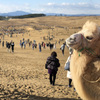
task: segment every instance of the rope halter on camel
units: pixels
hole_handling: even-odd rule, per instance
[[[80,55],[80,54],[84,49],[86,51],[89,56],[94,56],[98,58],[100,58],[100,55],[96,55],[95,51],[93,49],[86,47],[82,48],[78,51],[79,53],[79,57]],[[83,35],[81,33],[81,38],[83,42]]]

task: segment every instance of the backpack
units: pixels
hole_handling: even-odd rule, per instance
[[[71,57],[69,56],[65,64],[64,69],[70,71],[70,61]]]
[[[65,66],[64,69],[70,71],[70,62],[69,60],[66,64],[65,62]]]
[[[53,70],[57,71],[58,69],[56,66],[56,62],[53,61],[49,64],[48,64],[47,68]]]

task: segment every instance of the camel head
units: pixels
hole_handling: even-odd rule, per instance
[[[68,46],[73,48],[74,49],[79,50],[83,48],[90,48],[94,50],[99,47],[100,48],[99,46],[100,44],[100,28],[97,24],[93,22],[87,21],[83,26],[82,30],[77,33],[76,33],[72,35],[68,38],[66,39],[66,43]],[[99,45],[98,44],[99,42]]]
[[[91,47],[91,46],[94,42],[98,41],[99,38],[100,40],[100,28],[96,23],[87,21],[84,25],[81,31],[79,31],[79,32],[72,35],[67,39],[66,40],[66,44],[70,47],[75,48],[73,49],[78,49],[80,47],[87,47],[85,46],[90,47]]]

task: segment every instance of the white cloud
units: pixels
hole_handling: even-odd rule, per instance
[[[0,4],[0,13],[4,13],[16,11],[20,10],[25,11],[30,11],[30,9],[29,4],[17,5],[9,5],[11,6],[7,5]]]
[[[47,10],[48,8],[48,11],[51,11],[49,13],[53,12],[58,13],[71,14],[97,14],[95,13],[99,14],[100,12],[99,8],[100,10],[100,4],[87,3],[81,2],[79,3],[69,3],[55,4],[50,3],[48,6],[48,4],[44,6]]]
[[[87,5],[87,3],[81,2],[79,3],[77,4],[79,5]]]
[[[46,9],[42,8],[38,9],[31,9],[30,12],[33,13],[44,13]]]
[[[55,5],[55,3],[49,3],[46,5],[50,6]]]
[[[60,5],[65,6],[71,5],[68,3],[63,3]]]
[[[41,4],[34,8],[34,6],[30,4],[26,3],[22,5],[6,5],[0,4],[0,13],[4,13],[9,12],[20,10],[28,12],[37,13],[56,13],[71,14],[97,14],[95,13],[99,14],[100,12],[100,4],[86,3],[82,2],[78,3],[64,3],[64,2],[60,4],[56,3],[49,3],[51,2],[48,3],[44,5]]]
[[[100,9],[100,4],[95,4],[97,5],[94,5],[95,8]]]

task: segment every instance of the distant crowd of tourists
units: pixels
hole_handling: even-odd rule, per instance
[[[31,46],[34,51],[35,47],[36,49],[38,45],[39,51],[40,52],[42,51],[42,47],[44,49],[47,47],[49,47],[51,51],[53,48],[56,49],[56,43],[49,43],[51,42],[47,43],[43,42],[37,44],[35,39],[34,41],[33,39],[33,42],[29,40],[25,40],[23,37],[22,41],[21,39],[19,45],[20,43],[20,47],[25,49],[27,44],[30,48]]]
[[[28,39],[26,41],[23,37],[23,39],[19,41],[21,42],[19,43],[21,48],[27,49],[26,48],[27,44],[29,47],[32,47],[32,50],[36,49],[38,45],[39,51],[40,52],[42,51],[42,47],[44,49],[48,47],[50,50],[55,49],[56,49],[56,46],[57,42],[53,43],[48,42],[48,43],[43,42],[39,43],[38,44],[37,46],[36,40],[33,40],[33,42]],[[13,41],[9,42],[7,40],[5,44],[4,41],[5,40],[1,41],[1,38],[0,41],[0,45],[1,43],[2,42],[2,46],[3,48],[6,43],[6,47],[10,53],[10,51],[14,52],[14,45],[15,45]],[[60,50],[61,50],[63,55],[64,55],[65,45],[65,43],[63,43],[60,48]]]
[[[42,48],[43,49],[49,48],[50,50],[55,49],[56,49],[56,42],[54,43],[47,42],[49,43],[47,43],[43,41],[42,42],[37,44],[36,40],[33,40],[33,42],[28,39],[26,40],[23,38],[24,39],[20,40],[19,44],[22,49],[26,49],[27,47],[27,46],[32,48],[32,50],[33,50],[37,48],[39,49],[39,52],[42,52]],[[15,45],[13,41],[9,42],[7,41],[5,42],[4,40],[2,41],[1,40],[0,38],[0,45],[2,43],[2,47],[6,46],[6,47],[10,53],[11,51],[14,52],[14,45]]]

